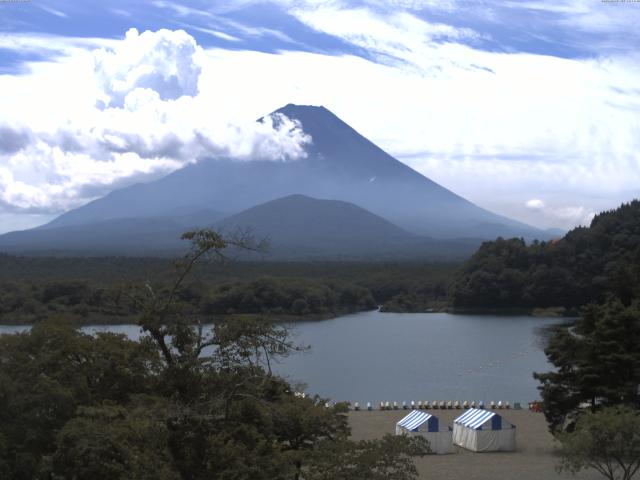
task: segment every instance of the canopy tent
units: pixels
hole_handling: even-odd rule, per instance
[[[453,433],[453,443],[469,450],[477,452],[500,451],[514,451],[516,447],[516,428],[496,412],[479,409],[470,409],[454,420]]]
[[[439,422],[438,418],[428,413],[417,410],[413,410],[396,424],[396,435],[401,435],[422,436],[429,442],[432,453],[443,454],[452,453],[453,449],[451,428],[447,427],[444,431],[439,429]]]

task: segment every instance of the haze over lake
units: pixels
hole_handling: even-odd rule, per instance
[[[540,329],[560,321],[556,318],[500,316],[453,315],[444,313],[402,314],[371,311],[326,320],[291,324],[296,343],[312,346],[308,353],[292,355],[276,366],[276,370],[294,383],[303,382],[308,385],[307,392],[334,399],[364,402],[426,400],[459,400],[527,402],[538,398],[537,383],[531,376],[534,371],[543,372],[551,369],[540,346]],[[139,338],[140,331],[137,325],[85,326],[83,330],[91,332],[107,330],[126,334],[132,338]],[[24,330],[29,327],[0,326],[0,334]]]

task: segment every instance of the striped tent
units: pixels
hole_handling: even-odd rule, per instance
[[[418,435],[423,437],[429,441],[430,447],[433,453],[441,454],[452,453],[453,449],[451,428],[440,430],[438,418],[428,413],[417,410],[413,410],[396,424],[396,435]]]
[[[470,409],[454,420],[453,433],[453,443],[462,447],[476,452],[499,451],[513,451],[516,447],[516,428],[496,412],[480,409]]]

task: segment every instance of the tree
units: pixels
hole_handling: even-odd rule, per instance
[[[55,318],[36,325],[27,333],[0,336],[0,441],[4,437],[4,452],[0,444],[0,465],[7,464],[13,479],[36,479],[47,470],[46,458],[54,452],[57,432],[76,415],[79,408],[106,401],[125,403],[134,395],[147,393],[154,388],[159,356],[146,342],[139,343],[128,340],[124,335],[100,334],[93,336],[84,334],[62,319]]]
[[[130,404],[123,406],[106,403],[98,406],[80,408],[74,418],[67,422],[57,437],[57,447],[52,459],[52,473],[60,479],[65,478],[95,480],[180,480],[179,476],[173,467],[167,441],[169,434],[164,420],[167,403],[157,398],[140,397]]]
[[[593,412],[601,407],[625,404],[640,407],[639,385],[640,380],[640,309],[637,303],[627,307],[615,299],[610,299],[605,305],[588,307],[574,325],[559,326],[551,336],[545,351],[550,362],[556,367],[556,371],[544,373],[535,373],[534,377],[542,383],[539,387],[543,401],[543,409],[551,430],[554,434],[566,427],[570,428],[584,410],[580,406],[587,403]]]
[[[295,300],[294,300],[291,306],[291,310],[293,314],[297,315],[301,315],[307,312],[308,312],[309,308],[307,303],[306,300],[302,299],[303,298],[299,298]]]
[[[192,309],[189,303],[182,300],[180,294],[184,289],[185,281],[197,263],[210,257],[220,260],[226,260],[223,250],[230,248],[260,251],[267,247],[264,242],[255,242],[249,232],[242,232],[226,237],[216,231],[204,229],[185,232],[181,238],[191,242],[191,249],[182,260],[176,262],[176,279],[166,291],[157,291],[149,281],[142,286],[133,286],[124,292],[137,308],[138,322],[144,331],[148,333],[157,346],[167,366],[171,367],[196,363],[203,350],[214,343],[211,339],[207,339],[203,331],[202,325],[198,318],[194,318]]]
[[[615,295],[628,307],[634,299],[640,299],[640,200],[636,200],[622,205],[618,209],[597,215],[588,227],[577,227],[560,239],[547,242],[533,242],[528,245],[518,239],[501,239],[484,243],[478,250],[455,274],[449,290],[449,301],[451,306],[458,309],[523,308],[562,306],[574,310],[593,302],[603,303],[608,295]]]
[[[637,409],[623,406],[606,408],[594,413],[590,412],[584,414],[577,422],[574,431],[570,433],[566,432],[557,436],[561,444],[561,463],[558,469],[562,471],[568,471],[576,473],[584,469],[594,469],[609,480],[631,480],[640,468],[640,413]]]
[[[418,473],[412,457],[422,457],[431,451],[427,440],[421,437],[412,437],[396,436],[388,434],[381,439],[355,442],[351,441],[331,442],[324,442],[319,445],[316,454],[316,458],[306,473],[305,479],[312,480],[407,480],[415,478]]]
[[[125,292],[138,310],[140,327],[149,334],[137,342],[112,334],[86,335],[64,320],[45,320],[26,333],[0,337],[0,470],[5,478],[71,480],[116,479],[207,480],[211,479],[258,480],[312,478],[323,470],[349,473],[334,478],[362,478],[362,472],[369,470],[374,478],[412,479],[417,475],[410,456],[422,454],[415,441],[399,438],[355,443],[350,441],[345,404],[326,408],[324,399],[297,397],[289,384],[272,371],[272,361],[302,348],[292,343],[287,329],[260,319],[229,317],[209,327],[194,319],[188,293],[184,292],[184,281],[196,263],[209,255],[222,259],[222,250],[231,245],[254,248],[246,239],[227,239],[212,231],[195,231],[183,236],[192,241],[193,249],[178,266],[176,281],[166,290],[149,284]]]

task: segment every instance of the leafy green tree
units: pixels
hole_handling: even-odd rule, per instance
[[[294,300],[291,306],[291,310],[293,314],[297,315],[301,315],[309,311],[309,308],[307,303],[306,300],[302,299],[303,298],[299,298]]]
[[[0,435],[0,478],[10,478],[11,470],[9,462],[9,447],[7,443],[6,438],[1,432]]]
[[[340,404],[330,407],[325,406],[326,401],[318,397],[312,398],[308,397],[302,398],[293,396],[284,399],[278,404],[276,414],[273,419],[274,432],[276,436],[282,443],[284,452],[295,467],[295,479],[300,478],[310,458],[310,454],[316,450],[318,444],[323,441],[337,441],[347,439],[350,432],[346,414],[348,410],[346,404]]]
[[[388,434],[380,439],[355,442],[351,441],[329,441],[321,443],[316,450],[316,458],[307,471],[304,478],[310,480],[405,480],[416,478],[418,473],[412,457],[422,457],[431,451],[427,440],[421,437],[410,437],[396,436]]]
[[[558,470],[576,473],[584,469],[593,469],[609,480],[631,480],[640,469],[640,411],[636,408],[620,406],[606,408],[594,413],[588,412],[577,421],[574,432],[560,434],[558,438],[561,444],[561,463]]]
[[[52,459],[52,471],[55,478],[81,480],[180,480],[179,474],[175,471],[167,444],[169,433],[164,421],[167,405],[158,399],[141,397],[124,406],[106,403],[95,407],[81,407],[74,418],[67,422],[57,437],[57,447]]]
[[[585,310],[582,317],[573,325],[559,326],[550,338],[545,351],[549,360],[557,369],[553,372],[533,374],[541,383],[539,388],[543,401],[543,409],[552,433],[572,424],[582,412],[581,405],[588,404],[594,411],[601,406],[625,404],[640,406],[640,348],[640,309],[638,304],[625,307],[619,300],[613,299],[601,306],[592,305]]]
[[[640,200],[635,200],[612,211],[601,213],[595,217],[588,228],[579,227],[569,232],[561,239],[545,242],[533,242],[527,246],[522,239],[498,239],[492,242],[485,242],[478,250],[454,275],[449,290],[449,303],[455,309],[484,309],[507,308],[529,309],[537,307],[565,307],[573,311],[592,302],[601,303],[610,295],[617,296],[626,307],[640,297]]]
[[[134,342],[121,335],[107,333],[94,336],[83,334],[68,323],[57,318],[34,326],[29,333],[0,336],[0,438],[4,437],[6,445],[4,459],[15,479],[37,479],[47,467],[44,461],[55,450],[56,434],[76,413],[78,408],[105,401],[126,402],[133,395],[146,393],[154,388],[158,362],[157,352],[145,342]]]

